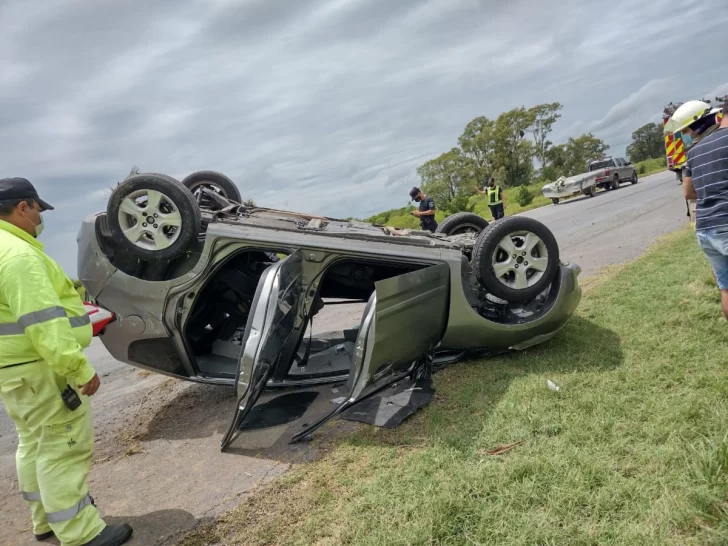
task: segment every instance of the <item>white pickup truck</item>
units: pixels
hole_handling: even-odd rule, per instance
[[[542,189],[543,195],[547,198],[551,199],[554,204],[558,204],[560,200],[582,194],[590,197],[594,196],[598,188],[610,190],[619,188],[620,183],[630,181],[633,185],[638,182],[637,171],[630,162],[622,158],[606,157],[589,163],[587,172],[567,178],[563,176],[554,182],[545,185]]]

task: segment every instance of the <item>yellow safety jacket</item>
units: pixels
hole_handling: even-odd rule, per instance
[[[0,368],[36,361],[43,360],[60,376],[73,378],[78,385],[84,385],[96,375],[82,349],[90,344],[93,334],[89,319],[82,302],[71,281],[65,274],[59,265],[44,252],[42,244],[24,231],[0,219]]]
[[[501,192],[501,188],[497,185],[492,188],[488,186],[486,187],[487,193],[488,205],[496,205],[502,203]]]

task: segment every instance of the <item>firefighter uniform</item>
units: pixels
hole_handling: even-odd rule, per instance
[[[77,387],[92,380],[96,374],[81,349],[89,345],[92,338],[92,328],[82,302],[71,281],[56,262],[44,253],[42,244],[26,232],[0,219],[0,393],[7,412],[15,424],[18,435],[16,462],[21,494],[30,507],[35,535],[53,532],[64,546],[76,546],[90,542],[106,528],[89,495],[86,482],[93,456],[93,434],[89,401]],[[80,407],[71,411],[62,400],[61,393],[69,385],[75,389],[81,401]]]

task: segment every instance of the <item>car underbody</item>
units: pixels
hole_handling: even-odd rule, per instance
[[[111,197],[109,211],[88,216],[79,233],[79,274],[88,292],[100,306],[113,312],[119,319],[108,325],[101,340],[115,358],[136,366],[183,379],[235,387],[240,398],[233,425],[223,444],[228,445],[263,389],[344,382],[348,400],[336,407],[339,413],[403,377],[426,377],[433,369],[472,354],[494,354],[528,347],[554,337],[579,303],[578,266],[560,262],[552,234],[537,221],[516,217],[500,220],[481,230],[484,219],[463,215],[448,222],[449,233],[431,233],[244,205],[198,188],[198,201],[208,199],[205,207],[192,207],[192,233],[183,243],[186,194],[173,179],[139,175],[117,191],[132,198]],[[356,319],[331,331],[314,331],[313,325],[322,310],[340,305],[358,305]],[[146,190],[146,201],[137,199]],[[142,236],[148,225],[150,236]]]

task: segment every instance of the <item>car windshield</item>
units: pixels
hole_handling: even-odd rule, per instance
[[[603,169],[611,165],[611,160],[603,160],[605,161],[600,161],[594,162],[589,165],[588,171],[590,172],[598,170]]]

